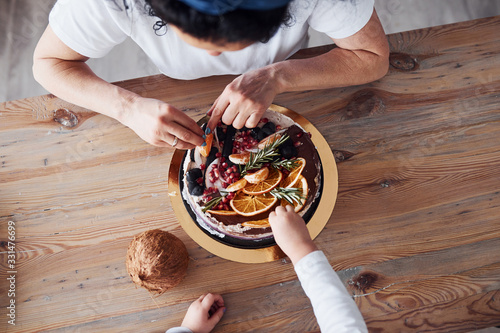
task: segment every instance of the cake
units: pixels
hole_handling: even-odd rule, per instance
[[[206,130],[205,145],[186,151],[180,172],[181,192],[185,206],[193,219],[203,231],[219,241],[240,247],[256,248],[275,244],[268,220],[269,213],[279,205],[292,204],[307,223],[313,214],[319,201],[322,188],[322,168],[320,159],[309,133],[287,116],[267,109],[256,128],[251,129],[245,128],[238,130],[233,127],[219,123],[214,131]]]

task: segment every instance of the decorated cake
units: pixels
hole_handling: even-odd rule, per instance
[[[206,124],[202,125],[206,135],[205,143],[201,146],[186,152],[180,171],[180,179],[183,201],[191,216],[203,231],[218,240],[240,247],[255,247],[271,245],[274,241],[268,219],[269,213],[279,205],[293,205],[296,211],[307,223],[313,214],[320,199],[322,187],[322,168],[319,156],[309,134],[289,117],[277,112],[267,110],[256,127],[239,129],[219,123],[213,131],[206,129]]]

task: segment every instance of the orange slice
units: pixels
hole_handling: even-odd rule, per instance
[[[209,156],[211,150],[213,139],[213,133],[211,133],[207,135],[206,136],[205,143],[207,144],[204,146],[199,146],[199,151],[202,156],[207,157]]]
[[[250,157],[250,153],[241,153],[239,154],[232,154],[228,156],[229,159],[232,163],[237,164],[243,165],[245,164],[249,161]]]
[[[232,210],[207,210],[206,212],[213,214],[219,215],[230,216],[238,215],[238,213]]]
[[[256,184],[267,179],[269,174],[269,168],[265,167],[264,167],[253,173],[247,174],[244,177],[249,183]]]
[[[260,213],[266,212],[268,210],[277,202],[277,199],[273,196],[269,194],[249,195],[241,191],[240,190],[230,202],[231,207],[239,214],[245,216],[254,216]]]
[[[274,168],[270,169],[268,177],[264,180],[255,184],[249,183],[243,188],[243,192],[247,194],[256,195],[266,193],[278,186],[282,178],[282,173],[278,170]]]
[[[229,185],[225,190],[229,192],[234,192],[244,188],[248,183],[246,179],[245,178],[241,178],[241,179]]]
[[[246,227],[255,228],[266,228],[270,227],[269,221],[268,218],[265,219],[253,221],[247,221],[242,223],[242,226]]]
[[[282,205],[280,206],[293,205],[295,210],[293,211],[298,212],[303,208],[307,198],[308,194],[308,187],[307,180],[301,174],[297,182],[296,188],[298,188],[302,190],[302,194],[301,194],[303,198],[300,203],[299,203],[295,201],[291,204],[287,201],[288,200],[282,199],[280,203]]]
[[[283,179],[280,185],[280,186],[285,188],[294,187],[298,180],[306,164],[306,162],[304,158],[297,158],[296,161],[298,162],[298,166],[292,169],[286,178]]]
[[[274,133],[265,138],[258,143],[258,148],[260,149],[264,149],[265,146],[271,144],[280,139],[282,135],[279,133]]]

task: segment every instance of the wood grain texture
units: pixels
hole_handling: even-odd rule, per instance
[[[316,239],[360,308],[371,332],[463,332],[500,325],[500,94],[499,17],[388,35],[392,53],[389,75],[376,82],[356,87],[287,93],[277,96],[275,103],[294,110],[312,122],[326,138],[338,162],[339,193],[335,209],[324,231]],[[180,322],[190,302],[206,291],[224,294],[229,309],[215,332],[319,332],[309,301],[301,289],[290,262],[285,260],[261,264],[234,263],[212,255],[192,241],[180,227],[171,208],[166,184],[172,149],[151,147],[118,122],[46,95],[0,104],[0,231],[4,241],[7,221],[16,221],[17,241],[17,322],[14,328],[0,320],[0,328],[13,332],[49,331],[54,332],[160,332]],[[180,285],[160,297],[153,298],[143,289],[136,289],[125,271],[125,255],[128,244],[136,233],[157,227],[172,232],[186,244],[191,260],[187,277]],[[198,120],[233,76],[222,76],[182,82],[159,75],[116,83],[143,95],[168,101]],[[53,120],[53,109],[68,108],[79,121],[71,129]],[[296,57],[308,57],[330,50],[331,45],[302,51]],[[4,318],[7,300],[4,281],[0,295],[0,316]],[[0,281],[6,280],[7,265],[1,260]],[[2,260],[6,253],[6,244],[2,241]]]

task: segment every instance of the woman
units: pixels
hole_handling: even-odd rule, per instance
[[[146,98],[108,83],[96,76],[85,63],[89,58],[102,57],[114,46],[130,37],[139,45],[165,75],[180,79],[191,79],[204,76],[224,74],[241,74],[228,85],[216,100],[209,112],[211,116],[209,127],[213,129],[219,120],[237,127],[255,127],[263,113],[272,102],[276,95],[283,92],[330,88],[367,83],[380,78],[388,71],[388,44],[373,6],[373,0],[126,0],[122,1],[100,0],[58,0],[50,15],[49,25],[40,40],[34,55],[34,76],[45,88],[62,99],[113,117],[132,129],[145,141],[158,146],[174,146],[181,149],[188,149],[203,143],[202,133],[193,120],[171,105],[162,101]],[[328,34],[338,47],[327,53],[313,58],[297,60],[286,60],[295,52],[306,45],[308,27]]]

